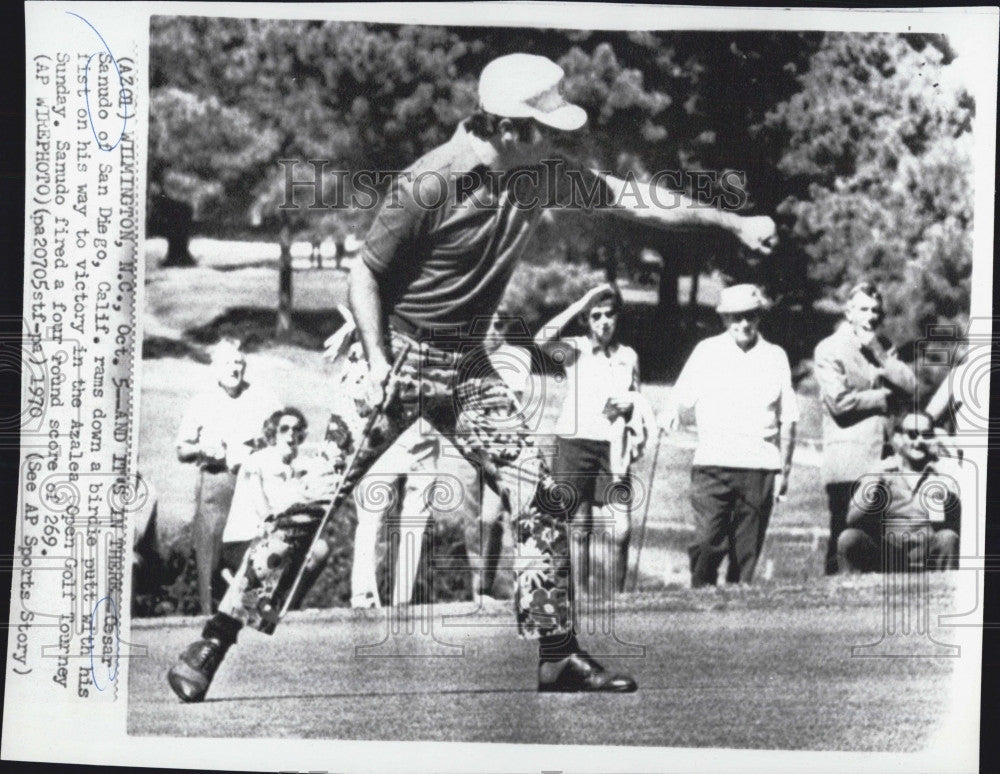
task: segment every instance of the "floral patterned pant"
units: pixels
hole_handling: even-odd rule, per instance
[[[566,509],[530,432],[517,399],[495,371],[482,348],[470,346],[439,349],[392,332],[392,350],[396,359],[408,343],[410,347],[400,368],[397,390],[364,442],[343,487],[345,497],[358,485],[381,454],[416,421],[429,433],[437,431],[449,438],[466,458],[483,474],[486,484],[499,493],[510,514],[515,546],[514,568],[516,573],[515,607],[519,632],[525,639],[571,631],[569,588],[569,547]],[[367,367],[356,347],[340,379],[339,395],[345,452],[352,453],[365,425],[361,396]]]

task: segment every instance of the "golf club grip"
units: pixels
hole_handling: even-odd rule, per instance
[[[342,504],[344,497],[344,484],[353,473],[358,459],[375,424],[385,411],[394,396],[394,383],[411,348],[411,343],[407,341],[403,345],[386,379],[385,390],[381,404],[374,408],[366,423],[354,453],[345,468],[339,484],[315,532],[305,556],[307,558],[318,540],[331,516]],[[304,575],[306,560],[297,571],[295,580],[290,589],[278,617],[279,621],[286,614]]]

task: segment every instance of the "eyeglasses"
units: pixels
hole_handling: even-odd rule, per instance
[[[732,321],[737,322],[745,321],[754,323],[759,322],[760,318],[759,312],[753,311],[746,312],[740,312],[729,315],[732,319]]]
[[[277,432],[282,434],[290,432],[300,435],[304,432],[300,425],[296,424],[295,425],[281,424],[278,425]]]
[[[917,440],[918,438],[929,439],[934,438],[934,430],[930,429],[922,431],[911,429],[907,429],[903,431],[910,440]]]
[[[614,319],[617,315],[617,311],[602,311],[596,310],[591,312],[590,313],[589,318],[593,321],[598,321],[604,318],[609,319]]]

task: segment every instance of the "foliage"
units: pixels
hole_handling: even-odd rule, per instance
[[[522,263],[516,268],[504,299],[503,306],[510,313],[522,319],[528,331],[535,331],[550,317],[581,297],[584,293],[604,281],[603,273],[578,264],[569,264],[553,260],[542,264]]]
[[[961,321],[968,314],[973,202],[970,185],[973,103],[964,88],[949,86],[949,52],[923,38],[908,40],[902,36],[829,34],[801,80],[801,90],[770,113],[766,124],[772,138],[785,148],[777,168],[788,177],[790,194],[778,211],[790,219],[793,246],[809,257],[808,276],[819,294],[831,295],[865,276],[884,287],[890,333],[900,340],[922,336],[930,323]]]
[[[961,321],[968,309],[973,197],[969,187],[972,99],[948,74],[955,55],[942,36],[787,32],[641,32],[405,26],[331,22],[224,19],[154,16],[151,28],[150,190],[190,203],[205,231],[239,224],[287,239],[289,230],[342,239],[348,232],[363,233],[373,214],[372,208],[348,208],[344,171],[397,171],[449,137],[459,121],[474,109],[476,76],[488,60],[515,50],[547,55],[565,67],[565,94],[589,112],[589,129],[573,140],[570,155],[581,164],[642,178],[663,170],[741,172],[744,176],[742,212],[778,213],[783,242],[772,259],[748,264],[731,240],[676,239],[574,213],[562,213],[541,229],[533,244],[534,260],[598,264],[604,254],[624,266],[644,245],[659,250],[671,270],[661,273],[661,305],[673,303],[678,267],[686,273],[713,268],[767,285],[772,294],[808,309],[815,299],[833,295],[860,276],[871,276],[886,286],[892,336],[913,338],[930,322]],[[324,206],[310,209],[312,191],[297,189],[295,210],[283,210],[286,179],[280,159],[326,159]],[[292,171],[296,180],[312,179],[312,169],[302,163]],[[680,187],[694,194],[697,180],[688,173]],[[519,301],[540,315],[537,298]],[[718,191],[711,185],[699,195],[711,197]]]
[[[156,17],[151,29],[151,183],[197,206],[199,220],[248,222],[274,232],[279,227],[278,206],[284,202],[285,170],[278,160],[329,159],[324,189],[335,197],[339,170],[399,170],[426,149],[440,143],[474,101],[472,76],[458,77],[455,61],[466,49],[453,33],[430,27],[387,28],[350,23]],[[303,209],[295,219],[299,227],[319,218],[320,213]],[[295,179],[312,179],[311,168],[301,165],[293,169]],[[342,230],[327,218],[328,234],[343,238]],[[313,197],[299,190],[298,199],[309,205]]]

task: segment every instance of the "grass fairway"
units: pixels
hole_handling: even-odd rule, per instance
[[[641,688],[636,694],[620,696],[541,695],[536,692],[534,647],[515,637],[506,605],[497,604],[466,618],[443,620],[441,614],[470,614],[471,603],[435,607],[434,631],[439,640],[466,646],[463,658],[357,658],[354,647],[381,642],[388,630],[384,611],[307,611],[290,616],[273,637],[245,631],[223,666],[205,704],[184,706],[171,693],[164,674],[185,644],[199,635],[199,620],[146,620],[133,626],[133,642],[149,648],[148,658],[130,658],[128,730],[136,735],[281,737],[865,751],[913,751],[921,749],[943,716],[954,658],[851,658],[851,646],[877,642],[882,629],[881,578],[867,578],[850,588],[819,580],[803,586],[665,592],[624,598],[616,611],[616,636],[646,649],[641,657],[606,659],[633,673]],[[937,575],[931,581],[931,614],[948,611],[951,578]],[[948,642],[948,631],[931,630],[937,640]],[[590,636],[592,650],[601,651],[602,640]],[[621,646],[611,641],[609,652],[621,653]]]

